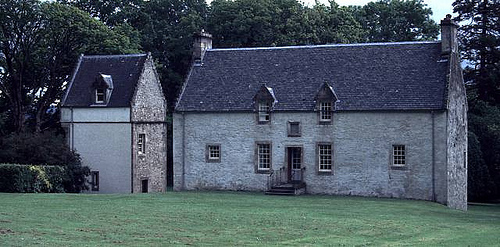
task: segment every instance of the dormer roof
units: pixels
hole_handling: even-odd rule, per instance
[[[255,92],[260,89],[263,83],[272,88],[277,102],[274,107],[274,111],[310,111],[315,109],[318,90],[326,81],[339,100],[336,104],[336,109],[340,111],[379,110],[430,110],[445,109],[448,61],[442,59],[440,42],[400,42],[396,43],[379,43],[305,46],[228,49],[215,49],[207,50],[202,65],[193,67],[176,107],[176,111],[252,111]]]
[[[98,55],[86,56],[82,55],[79,60],[63,101],[62,106],[67,107],[90,107],[95,104],[95,91],[96,87],[102,87],[102,89],[112,89],[113,92],[107,102],[106,107],[129,107],[134,91],[143,69],[148,54],[132,54],[130,55]]]

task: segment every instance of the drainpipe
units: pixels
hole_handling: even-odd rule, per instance
[[[71,115],[70,113],[71,118],[70,123],[71,123],[70,132],[71,130],[70,136],[71,136],[70,140],[71,144],[70,143],[71,149],[73,152],[74,150],[74,124],[73,111],[73,107],[70,107],[70,109]]]
[[[435,201],[436,201],[435,182],[435,112],[433,111],[431,111],[432,125],[432,132],[431,130],[432,136],[432,178],[432,200]]]
[[[186,150],[185,125],[185,117],[184,112],[181,113],[182,117],[182,179],[181,190],[185,190],[186,189],[185,178],[185,164]]]

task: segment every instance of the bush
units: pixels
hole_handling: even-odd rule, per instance
[[[90,169],[86,166],[82,166],[80,157],[77,153],[71,150],[66,144],[64,136],[58,135],[54,132],[45,132],[43,133],[12,133],[0,139],[0,163],[29,165],[36,164],[34,167],[47,167],[40,170],[36,174],[41,178],[45,176],[48,181],[61,181],[52,183],[54,184],[61,185],[61,188],[44,188],[48,183],[36,184],[32,185],[36,187],[33,192],[65,192],[78,193],[83,190],[88,189],[85,182],[87,177],[90,173]],[[31,173],[25,171],[24,168],[10,168],[4,171],[6,173],[14,173],[19,176],[20,181],[28,181]],[[7,188],[11,188],[9,184],[15,182],[10,177],[1,175],[0,183]],[[62,168],[62,173],[54,172],[50,169],[59,169],[50,167],[57,167]],[[31,190],[30,188],[26,188],[18,192],[29,192],[24,190]],[[15,186],[15,188],[25,188],[21,186]],[[37,168],[31,168],[36,170]]]
[[[66,169],[61,166],[40,166],[30,165],[8,164],[0,164],[0,192],[32,192],[36,193],[41,192],[49,192],[55,193],[60,192],[64,192],[63,179],[66,173]]]

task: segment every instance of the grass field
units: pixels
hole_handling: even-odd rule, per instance
[[[278,197],[252,193],[210,192],[168,192],[163,194],[107,195],[42,194],[0,194],[0,246],[30,246],[35,245],[58,246],[101,246],[105,245],[154,246],[184,245],[245,246],[279,245],[284,246],[364,245],[481,246],[500,246],[500,206],[470,206],[467,212],[452,210],[442,205],[429,202],[371,198],[319,196]]]

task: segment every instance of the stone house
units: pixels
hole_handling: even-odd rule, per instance
[[[467,207],[467,104],[456,39],[457,25],[448,17],[442,21],[442,40],[435,42],[405,42],[226,49],[211,49],[211,35],[203,33],[197,37],[195,45],[195,61],[176,105],[173,117],[174,190],[235,190],[268,191],[279,190],[281,186],[291,186],[295,193],[302,191],[315,194],[351,195],[405,198],[434,201],[465,211]]]
[[[84,165],[91,167],[90,192],[101,193],[160,192],[166,190],[166,136],[167,132],[166,123],[166,103],[151,54],[124,55],[81,56],[78,62],[63,100],[61,110],[61,124],[66,129],[68,141],[71,148],[80,154]]]

